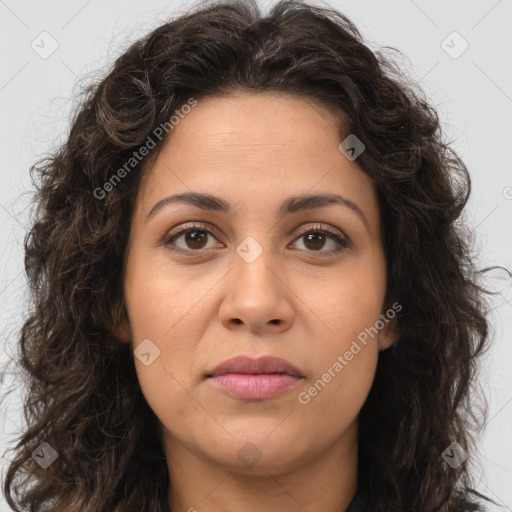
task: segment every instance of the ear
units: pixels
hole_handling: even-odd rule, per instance
[[[117,321],[113,328],[114,335],[122,342],[129,343],[131,339],[131,331],[129,322],[127,317],[125,308],[123,306],[122,310],[118,316],[118,320]]]
[[[385,315],[381,316],[386,319],[382,320],[384,327],[379,331],[378,336],[378,345],[379,351],[385,350],[392,346],[398,339],[398,332],[397,319],[396,315],[390,319],[385,317]]]

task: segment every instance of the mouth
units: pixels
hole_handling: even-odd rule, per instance
[[[211,372],[206,375],[209,382],[217,389],[235,398],[242,400],[255,401],[268,399],[281,394],[297,385],[304,377],[298,369],[289,362],[280,358],[269,356],[265,356],[255,359],[244,356],[239,356],[224,361]]]

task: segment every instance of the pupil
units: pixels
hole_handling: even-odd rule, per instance
[[[186,238],[187,244],[193,248],[200,248],[202,247],[201,242],[204,242],[206,238],[206,233],[203,231],[199,230],[195,230],[186,234]],[[199,245],[194,245],[197,244]]]
[[[313,248],[318,249],[322,248],[324,240],[324,235],[321,233],[311,233],[306,235],[308,243],[309,242],[313,241]],[[318,242],[315,246],[315,237],[319,243]]]

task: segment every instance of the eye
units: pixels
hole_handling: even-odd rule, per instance
[[[350,246],[349,241],[342,235],[336,231],[326,228],[321,225],[317,225],[313,226],[308,226],[301,229],[300,235],[297,241],[301,241],[305,248],[298,248],[301,250],[305,250],[308,252],[315,252],[323,254],[335,254]],[[322,250],[326,245],[331,247],[327,250]]]
[[[195,224],[181,227],[176,231],[170,233],[166,238],[164,242],[165,246],[172,246],[177,245],[177,248],[170,247],[171,250],[187,253],[193,253],[204,249],[208,249],[213,247],[207,247],[208,235],[214,236],[212,232],[205,224]],[[183,245],[181,246],[175,242],[183,238]]]
[[[342,234],[321,225],[315,225],[313,226],[306,226],[299,231],[299,238],[295,241],[302,241],[304,248],[298,248],[303,251],[323,254],[335,254],[350,246],[350,242]],[[213,248],[214,246],[207,247],[209,234],[215,238],[210,227],[204,224],[193,224],[183,226],[172,232],[165,238],[164,245],[169,246],[170,250],[182,253],[188,255],[193,255],[204,250]],[[323,250],[326,246],[331,246],[327,250]],[[176,243],[181,240],[181,244]]]

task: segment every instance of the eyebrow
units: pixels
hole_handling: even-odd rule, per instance
[[[368,221],[360,207],[352,201],[336,194],[318,194],[314,195],[303,195],[290,197],[283,201],[278,212],[280,218],[293,213],[333,205],[338,205],[346,207],[355,212],[365,225],[371,234],[371,230]],[[221,198],[210,194],[204,193],[191,192],[168,196],[158,201],[152,208],[146,217],[146,221],[151,217],[168,205],[179,203],[192,205],[204,210],[228,214],[232,212],[230,204]]]

